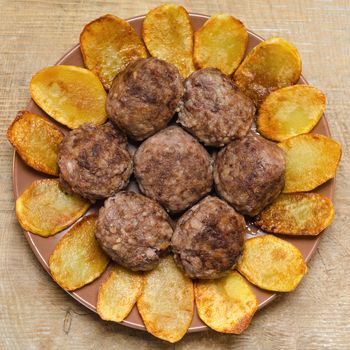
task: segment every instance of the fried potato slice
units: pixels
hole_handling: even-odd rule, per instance
[[[258,307],[258,300],[243,277],[238,272],[234,271],[228,275],[219,279],[197,281],[194,288],[195,294],[195,299],[199,316],[209,327],[219,332],[227,333],[240,334],[249,326],[250,322]]]
[[[314,87],[307,85],[294,85],[277,90],[268,95],[260,107],[257,119],[257,128],[260,134],[271,140],[278,141],[283,141],[291,137],[310,132],[317,124],[324,113],[326,100],[324,94],[319,90]]]
[[[293,193],[291,194],[282,194],[268,207],[263,210],[255,220],[254,224],[267,232],[292,235],[317,235],[330,225],[334,217],[334,209],[331,200],[324,196],[316,193]]]
[[[88,215],[70,229],[61,239],[57,245],[49,260],[49,266],[51,274],[54,280],[63,288],[70,291],[75,290],[91,282],[100,276],[104,271],[109,263],[109,259],[97,242],[95,238],[95,231],[97,215]]]
[[[274,90],[294,84],[298,81],[301,73],[301,60],[297,49],[290,43],[282,38],[274,37],[262,42],[252,49],[235,72],[233,78],[238,87],[258,105],[263,101],[266,96]]]
[[[291,138],[278,144],[284,150],[286,159],[285,186],[283,190],[284,193],[299,192],[309,191],[319,186],[328,180],[335,177],[337,168],[341,157],[341,145],[333,140],[322,135],[312,134],[303,134]]]
[[[248,34],[242,22],[232,16],[223,13],[215,15],[209,18],[205,23],[194,35],[194,50],[193,57],[195,65],[199,68],[203,68],[212,67],[220,69],[224,74],[229,75],[233,73],[243,58],[248,42]]]
[[[120,322],[128,315],[139,297],[142,291],[144,284],[144,278],[143,274],[127,270],[120,266],[115,265],[107,280],[99,287],[97,305],[97,312],[102,319],[111,321]]]
[[[8,129],[7,134],[8,139],[25,163],[36,170],[51,175],[58,175],[57,152],[57,148],[64,136],[60,129],[42,117],[28,111],[22,111],[17,114],[15,119]]]
[[[284,240],[271,235],[265,235],[246,240],[244,246],[243,253],[237,265],[237,270],[241,273],[252,283],[262,289],[279,292],[289,292],[295,289],[307,271],[307,267],[300,251],[292,244]]]
[[[153,270],[145,274],[145,284],[143,292],[137,302],[138,309],[145,324],[146,329],[152,334],[157,337],[172,343],[180,340],[185,334],[191,323],[194,310],[194,294],[192,281],[179,270],[171,256],[161,260],[161,263]]]
[[[193,31],[188,13],[183,6],[172,4],[165,4],[149,11],[145,18],[143,23],[142,34],[143,39],[149,52],[152,56],[166,61],[175,65],[179,70],[181,75],[185,78],[191,74],[195,70],[192,57],[193,53]]]
[[[87,24],[84,28],[80,36],[80,44],[81,50],[86,67],[96,74],[100,79],[105,89],[109,90],[115,76],[120,72],[125,69],[128,64],[135,59],[147,57],[147,51],[142,41],[139,37],[136,32],[130,24],[124,20],[112,15],[108,14]]]
[[[17,218],[22,228],[38,235],[45,237],[53,235],[66,228],[73,223],[87,211],[91,203],[77,195],[70,195],[66,194],[59,189],[58,179],[44,179],[35,181],[16,199],[16,212]]]
[[[69,66],[60,65],[45,68],[36,73],[33,77],[30,83],[30,93],[33,99],[46,113],[59,122],[73,129],[78,127],[85,123],[102,124],[107,120],[107,114],[105,109],[106,97],[106,92],[97,76],[93,73],[86,69],[74,66]]]

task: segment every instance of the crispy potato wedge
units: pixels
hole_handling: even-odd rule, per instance
[[[203,68],[212,67],[220,69],[225,75],[231,75],[238,66],[244,55],[248,41],[248,34],[242,22],[232,16],[225,14],[218,14],[211,17],[205,23],[194,35],[194,50],[193,57],[195,65],[199,68]]]
[[[127,270],[120,266],[115,265],[107,280],[99,287],[97,305],[97,312],[102,319],[111,321],[120,322],[128,315],[139,297],[142,291],[144,284],[144,278],[143,274]]]
[[[106,97],[106,92],[97,76],[93,73],[86,69],[74,66],[69,66],[60,65],[45,68],[36,73],[33,77],[30,83],[30,93],[33,99],[46,113],[59,122],[73,129],[78,127],[85,123],[102,124],[107,120],[107,114],[105,109]]]
[[[15,119],[8,129],[7,134],[8,139],[25,163],[36,170],[51,175],[58,175],[57,152],[57,148],[64,136],[60,129],[41,116],[35,114],[28,111],[22,111],[17,114]]]
[[[109,263],[109,259],[97,242],[95,238],[95,230],[97,215],[90,215],[85,217],[68,231],[61,239],[57,245],[49,260],[49,266],[51,274],[54,280],[63,288],[70,291],[75,290],[91,282],[100,276],[104,271]]]
[[[148,50],[152,56],[166,61],[175,65],[179,70],[181,75],[185,78],[191,74],[195,70],[192,57],[193,53],[193,31],[188,13],[183,6],[172,4],[165,4],[149,11],[144,20],[142,30],[142,36]]]
[[[253,100],[256,105],[260,105],[266,96],[274,90],[294,84],[298,81],[301,73],[301,60],[297,49],[289,42],[282,38],[273,37],[262,42],[252,49],[235,72],[233,78],[238,87],[248,96]]]
[[[277,90],[268,95],[260,107],[257,119],[257,128],[260,134],[271,140],[278,141],[283,141],[291,137],[310,132],[317,124],[324,113],[326,100],[324,94],[319,90],[314,87],[307,85],[294,85]]]
[[[330,225],[334,217],[334,209],[331,200],[324,196],[316,193],[294,193],[290,194],[282,194],[268,207],[263,210],[255,220],[254,224],[258,226],[267,232],[292,235],[317,235]]]
[[[45,237],[53,235],[61,231],[69,226],[73,223],[87,211],[91,204],[90,202],[76,195],[67,195],[59,189],[58,179],[45,179],[34,181],[29,188],[24,191],[16,200],[16,212],[17,218],[22,228],[38,235]]]
[[[179,270],[171,256],[161,260],[161,263],[153,270],[145,274],[145,285],[142,293],[137,302],[138,309],[145,324],[146,329],[152,334],[157,337],[172,343],[180,340],[185,334],[191,323],[194,310],[194,294],[192,281]]]
[[[143,43],[131,25],[124,20],[112,15],[108,14],[87,24],[84,28],[80,36],[80,44],[81,50],[86,67],[96,74],[100,79],[105,89],[109,90],[115,76],[120,72],[125,69],[128,64],[135,59],[147,57],[147,51]]]
[[[285,151],[286,161],[285,186],[283,190],[284,193],[299,192],[309,191],[319,186],[328,180],[335,177],[337,168],[341,157],[341,145],[333,140],[322,135],[312,134],[303,134],[291,138],[278,144]]]
[[[194,288],[195,294],[195,299],[199,316],[209,327],[219,332],[227,333],[240,334],[249,326],[250,322],[258,307],[258,300],[243,277],[235,271],[222,278],[218,279],[197,281]]]
[[[271,235],[265,235],[256,237],[245,241],[243,253],[237,265],[237,270],[241,273],[252,283],[262,289],[279,292],[289,292],[295,289],[307,271],[307,267],[302,256],[300,251],[292,244],[284,240]]]

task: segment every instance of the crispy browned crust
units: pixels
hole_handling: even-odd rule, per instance
[[[58,158],[58,162],[60,169],[61,188],[68,193],[76,193],[93,201],[95,200],[109,197],[116,193],[127,185],[132,172],[132,159],[127,149],[127,140],[124,134],[112,126],[111,122],[100,126],[96,126],[92,124],[85,124],[79,128],[71,131],[64,139],[59,147]]]
[[[212,159],[204,147],[194,138],[179,127],[175,126],[170,126],[146,140],[138,149],[134,156],[135,174],[140,190],[148,196],[156,200],[169,211],[173,213],[180,212],[191,206],[211,191],[213,181],[212,168]]]
[[[316,193],[291,193],[289,194],[282,194],[269,206],[262,211],[254,220],[254,224],[267,232],[299,236],[310,235],[314,236],[317,235],[330,225],[334,217],[334,208],[331,200],[323,195]]]
[[[285,163],[284,152],[275,144],[266,140],[257,134],[249,133],[245,138],[232,142],[219,152],[215,163],[214,174],[214,178],[216,189],[219,195],[234,207],[238,211],[243,214],[251,216],[255,216],[276,198],[280,193],[284,186]]]
[[[31,140],[31,135],[32,130],[35,130],[36,136],[43,132],[43,127],[47,126],[46,131],[52,133],[52,144],[57,146],[63,139],[64,135],[58,127],[43,117],[30,112],[25,110],[23,111],[19,111],[16,117],[9,127],[7,131],[7,136],[8,140],[13,146],[26,164],[31,167],[38,171],[51,175],[58,176],[58,166],[52,166],[44,161],[41,156],[46,148],[42,147],[39,152],[33,153],[29,153],[27,145]],[[35,116],[41,124],[40,127],[36,127],[32,122],[33,129],[28,128],[27,133],[27,139],[18,138],[14,130],[15,127],[18,122],[28,117],[28,115],[35,115]]]
[[[174,258],[179,267],[183,269],[190,278],[208,279],[218,278],[233,270],[242,251],[246,227],[244,218],[225,202],[216,197],[208,196],[189,210],[178,220],[172,240],[172,250],[174,254]]]
[[[106,14],[86,24],[80,35],[80,47],[84,62],[87,68],[94,72],[98,76],[106,90],[109,90],[115,76],[124,69],[132,61],[141,57],[147,57],[147,51],[141,39],[137,34],[134,28],[125,20],[110,14]],[[111,42],[111,37],[114,40]]]
[[[134,271],[145,271],[153,269],[160,262],[160,258],[168,252],[173,231],[170,223],[170,219],[164,209],[155,201],[137,193],[122,191],[105,201],[104,205],[100,210],[95,235],[101,246],[110,257],[119,264]]]
[[[197,71],[187,78],[184,84],[185,91],[179,107],[179,115],[178,122],[188,131],[206,145],[211,146],[222,146],[235,139],[244,137],[248,132],[253,122],[255,110],[253,102],[238,89],[230,78],[221,73],[217,68],[206,68]]]
[[[173,65],[161,60],[154,58],[149,58],[145,59],[139,59],[129,64],[127,68],[119,74],[114,80],[107,99],[106,108],[111,121],[132,138],[139,141],[143,140],[158,131],[164,128],[173,116],[183,93],[183,88],[182,81],[177,68]]]

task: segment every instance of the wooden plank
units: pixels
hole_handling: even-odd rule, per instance
[[[145,13],[160,3],[159,1],[142,1],[32,0],[17,1],[0,0],[0,187],[2,191],[0,198],[0,335],[0,349],[83,349],[100,348],[111,349],[182,349],[348,349],[350,342],[350,280],[347,276],[350,263],[349,217],[350,201],[350,168],[349,157],[350,129],[349,118],[350,102],[348,91],[350,84],[350,37],[349,33],[350,13],[350,2],[345,0],[310,0],[230,1],[188,0],[181,2],[189,11],[209,14],[227,12],[240,19],[251,29],[264,37],[281,36],[293,42],[299,49],[303,62],[303,73],[310,82],[325,92],[327,96],[327,115],[334,138],[342,143],[344,152],[337,178],[337,186],[335,199],[336,215],[335,221],[327,231],[309,266],[308,275],[294,293],[283,295],[256,315],[249,329],[239,337],[208,332],[186,335],[182,341],[174,346],[160,341],[145,333],[102,321],[63,292],[44,271],[30,250],[15,219],[11,177],[12,150],[5,138],[6,130],[17,111],[24,108],[29,97],[28,86],[31,77],[38,69],[52,64],[77,42],[83,25],[95,18],[106,13],[111,13],[123,18]]]

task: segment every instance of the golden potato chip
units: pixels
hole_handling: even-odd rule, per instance
[[[28,111],[20,111],[7,131],[7,137],[10,142],[15,148],[25,163],[38,171],[52,175],[58,175],[57,154],[57,148],[64,136],[60,129],[42,117]]]
[[[35,234],[46,237],[55,234],[69,226],[73,223],[87,211],[91,203],[77,195],[68,195],[61,191],[58,183],[58,179],[44,179],[35,181],[16,199],[16,214],[19,222],[23,229],[27,230]]]
[[[144,278],[143,274],[127,270],[119,266],[114,266],[112,271],[107,280],[99,287],[96,311],[102,319],[112,321],[119,322],[123,320],[130,312],[140,295],[142,291],[144,283]]]
[[[260,134],[271,140],[278,141],[282,141],[297,135],[310,132],[316,126],[323,114],[325,109],[325,96],[320,90],[308,85],[294,85],[277,90],[268,95],[260,107],[257,119],[257,128]]]
[[[149,11],[144,20],[142,31],[142,36],[148,50],[152,56],[166,61],[175,65],[179,69],[180,73],[183,77],[189,76],[195,69],[193,63],[193,31],[188,13],[184,7],[173,4],[165,4]]]
[[[69,66],[60,65],[45,68],[36,73],[33,77],[30,83],[30,93],[33,99],[46,113],[59,122],[71,128],[76,128],[85,123],[102,124],[107,120],[107,114],[105,109],[106,97],[106,92],[97,76],[93,73],[86,69],[74,66]]]
[[[341,157],[341,145],[333,140],[322,135],[312,134],[303,134],[291,138],[278,144],[285,152],[286,162],[285,185],[283,192],[285,193],[309,191],[319,186],[328,180],[335,177],[337,168]]]
[[[255,220],[255,225],[260,227],[265,231],[273,233],[293,235],[317,235],[330,225],[334,217],[334,209],[331,200],[326,197],[316,193],[293,193],[291,194],[282,194],[268,207],[263,210]]]
[[[205,23],[194,35],[194,52],[193,57],[195,65],[199,68],[203,68],[212,67],[220,69],[225,74],[230,75],[237,68],[243,57],[248,43],[248,34],[242,22],[232,16],[225,14],[218,14],[211,17]]]
[[[193,316],[194,304],[193,286],[192,281],[179,270],[171,256],[161,260],[161,263],[153,270],[145,274],[145,283],[143,292],[137,302],[138,309],[145,324],[146,330],[158,338],[174,343],[183,337],[190,325]]]
[[[100,79],[105,88],[109,90],[115,76],[121,71],[125,69],[130,62],[138,58],[143,58],[147,57],[147,51],[143,43],[131,25],[124,20],[112,15],[108,14],[91,22],[85,26],[80,36],[80,44],[81,50],[86,67],[95,73]]]
[[[248,327],[250,322],[258,307],[258,301],[256,297],[245,280],[238,272],[234,271],[228,275],[219,279],[197,281],[194,287],[195,295],[195,299],[199,316],[209,327],[219,332],[227,333],[240,334]]]
[[[61,239],[57,245],[49,260],[49,266],[51,274],[54,280],[63,288],[70,291],[75,290],[91,282],[100,276],[104,271],[109,263],[109,259],[97,242],[95,238],[95,231],[97,215],[89,215],[72,227]]]
[[[237,270],[241,273],[253,284],[263,289],[279,292],[289,292],[295,289],[307,271],[307,267],[302,256],[300,251],[292,244],[284,240],[271,235],[265,235],[246,240],[244,246],[243,253],[237,265]]]
[[[301,60],[297,49],[290,43],[284,39],[275,37],[264,41],[259,44],[251,50],[242,63],[235,72],[233,78],[238,87],[258,105],[259,105],[268,94],[277,89],[294,84],[298,81],[301,73]]]

